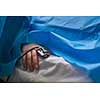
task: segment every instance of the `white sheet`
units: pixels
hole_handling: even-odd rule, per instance
[[[24,70],[22,65],[21,63],[17,65],[17,66],[12,76],[10,77],[9,82],[91,82],[91,78],[90,80],[87,74],[82,71],[73,67],[72,65],[65,61],[62,57],[57,57],[52,55],[48,58],[43,60],[41,58],[40,61],[40,68],[39,72],[35,71],[33,72],[26,71]]]

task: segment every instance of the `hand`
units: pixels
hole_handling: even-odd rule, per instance
[[[26,70],[34,71],[34,69],[38,69],[39,67],[39,60],[36,50],[33,50],[29,52],[24,56],[23,55],[22,62],[25,69]],[[23,46],[22,51],[24,53],[32,48],[39,46],[40,45],[33,44],[30,44]]]

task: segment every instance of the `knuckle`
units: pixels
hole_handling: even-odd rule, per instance
[[[31,57],[31,53],[29,53],[31,52],[27,53],[27,59],[30,59]]]
[[[36,52],[35,48],[34,50],[33,48],[32,52]]]

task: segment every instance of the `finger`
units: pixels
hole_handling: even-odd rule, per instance
[[[27,67],[31,72],[32,70],[32,63],[31,60],[32,62],[31,57],[31,52],[28,52],[27,55]]]
[[[31,59],[32,69],[34,72],[35,66],[33,59],[33,55],[31,50]]]
[[[24,55],[22,59],[23,66],[25,69],[26,71],[27,69],[27,67],[26,58],[27,60],[26,55]]]
[[[34,65],[34,66],[37,70],[39,67],[39,60],[36,50],[32,50],[31,52],[32,54],[32,58]]]

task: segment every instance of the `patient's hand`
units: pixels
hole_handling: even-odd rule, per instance
[[[33,50],[29,52],[24,56],[23,56],[22,60],[24,68],[27,70],[28,69],[31,71],[35,70],[33,69],[38,69],[39,67],[39,60],[36,50]],[[34,47],[36,47],[40,45],[32,44],[27,44],[29,45],[24,45],[22,49],[23,54],[24,53]]]

